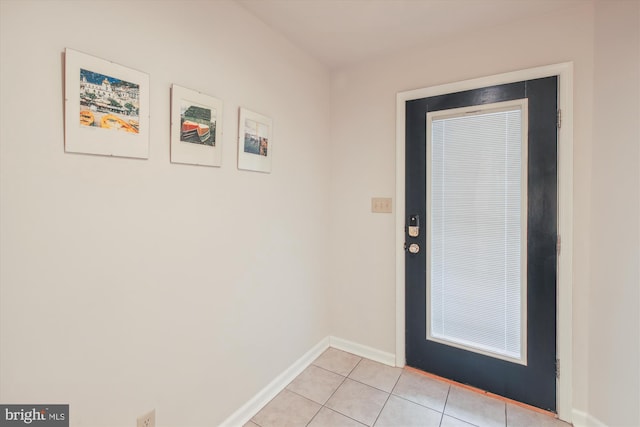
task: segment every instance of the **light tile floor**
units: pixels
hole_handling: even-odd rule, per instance
[[[533,411],[407,370],[391,367],[335,349],[329,348],[248,422],[244,427],[361,427],[365,426],[386,427],[495,427],[569,427],[569,425],[550,416]]]

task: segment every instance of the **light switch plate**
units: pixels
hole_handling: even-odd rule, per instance
[[[371,200],[371,213],[392,213],[392,198],[373,197]]]

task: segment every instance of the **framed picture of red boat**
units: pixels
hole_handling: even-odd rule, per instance
[[[222,101],[208,95],[173,84],[171,91],[171,163],[178,163],[208,166],[221,166],[222,124],[222,113],[223,105]]]
[[[69,152],[138,158],[148,158],[149,148],[149,75],[133,69],[67,48],[65,52],[65,151]]]
[[[272,128],[272,120],[268,117],[240,107],[239,118],[238,159],[238,169],[270,173],[271,171],[271,161],[273,149]]]

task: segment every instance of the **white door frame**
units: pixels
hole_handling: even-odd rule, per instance
[[[405,252],[404,248],[405,236],[405,103],[410,100],[485,87],[559,75],[558,106],[562,112],[558,140],[558,233],[561,237],[561,250],[558,257],[557,274],[557,356],[561,363],[561,374],[557,380],[557,409],[559,418],[571,423],[572,405],[572,286],[573,282],[572,267],[573,235],[573,62],[562,63],[479,78],[398,93],[396,100],[396,220],[395,224],[396,236],[396,366],[402,367],[406,365],[405,344]]]

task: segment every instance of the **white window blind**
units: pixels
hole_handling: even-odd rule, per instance
[[[478,107],[437,112],[428,114],[427,168],[428,250],[428,300],[427,338],[526,365],[526,99],[514,102]]]

